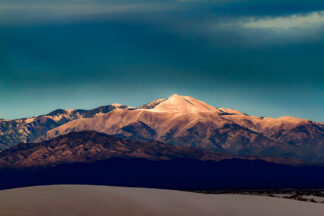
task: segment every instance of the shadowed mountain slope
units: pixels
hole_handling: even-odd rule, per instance
[[[92,131],[83,131],[81,132],[74,132],[46,141],[39,143],[25,143],[15,146],[0,153],[0,167],[14,167],[18,168],[27,167],[55,166],[59,164],[81,162],[91,162],[109,159],[110,158],[143,158],[153,160],[168,160],[176,158],[180,158],[217,161],[236,158],[252,160],[259,159],[284,164],[299,164],[299,161],[281,158],[261,157],[255,157],[233,156],[215,152],[208,152],[201,149],[196,149],[188,147],[167,144],[156,141],[148,143],[143,143]]]
[[[106,160],[96,161],[89,163],[68,163],[52,166],[25,168],[4,168],[0,169],[0,189],[37,185],[64,184],[81,184],[106,185],[161,188],[174,189],[194,189],[253,188],[324,188],[324,167],[296,167],[271,163],[260,160],[252,160],[230,159],[219,161],[205,161],[189,159],[152,160],[137,158],[128,159],[122,158],[111,158]]]
[[[182,189],[234,188],[265,188],[288,187],[324,187],[324,167],[299,165],[301,166],[292,166],[287,164],[295,164],[299,162],[282,158],[233,156],[215,152],[208,152],[204,150],[181,146],[166,144],[159,142],[143,143],[92,131],[82,131],[69,133],[41,143],[25,143],[15,146],[0,153],[0,189],[36,185],[59,184],[93,184],[159,188]]]

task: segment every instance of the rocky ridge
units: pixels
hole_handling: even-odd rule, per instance
[[[139,158],[153,160],[190,159],[206,161],[218,161],[226,159],[236,159],[257,160],[257,159],[280,164],[300,164],[300,161],[294,160],[288,160],[283,158],[265,157],[249,157],[228,155],[222,153],[203,151],[205,150],[181,146],[167,144],[156,141],[148,143],[143,143],[92,131],[83,131],[79,132],[73,132],[39,143],[24,143],[5,150],[0,153],[0,168],[8,167],[15,168],[31,167],[54,166],[62,164],[86,162],[87,163],[115,158],[121,158],[130,159]]]

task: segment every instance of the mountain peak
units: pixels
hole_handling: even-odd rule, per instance
[[[167,99],[163,101],[157,105],[152,109],[152,111],[159,112],[181,112],[185,113],[192,112],[218,112],[220,111],[216,108],[206,103],[189,96],[183,96],[175,94],[173,94]]]

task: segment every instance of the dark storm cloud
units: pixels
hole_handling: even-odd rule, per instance
[[[12,117],[43,113],[57,107],[89,107],[116,102],[137,105],[159,97],[165,97],[174,92],[191,95],[205,100],[213,105],[233,107],[252,114],[277,116],[284,115],[293,115],[323,121],[324,70],[323,12],[324,2],[320,1],[255,1],[251,0],[241,1],[123,1],[27,1],[10,0],[4,1],[0,10],[0,101],[0,117]]]

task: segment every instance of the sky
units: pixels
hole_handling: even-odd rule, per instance
[[[314,0],[160,0],[0,0],[0,118],[9,119],[26,117],[48,113],[58,108],[72,109],[77,108],[89,109],[108,104],[117,103],[133,106],[138,106],[159,98],[166,98],[173,94],[188,95],[204,101],[217,107],[234,108],[251,115],[275,117],[290,116],[324,122],[324,1]]]

